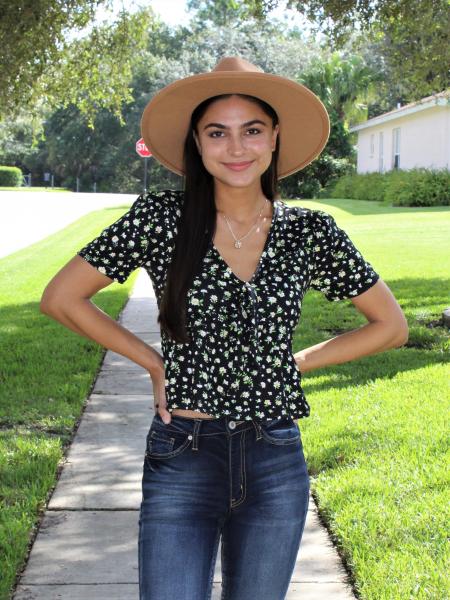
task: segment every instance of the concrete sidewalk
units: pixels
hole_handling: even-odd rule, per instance
[[[13,600],[138,600],[138,563],[137,544],[143,458],[145,450],[145,439],[154,413],[151,383],[148,373],[142,368],[114,352],[108,351],[97,379],[59,480],[42,521],[26,567]],[[311,497],[306,524],[287,600],[354,600],[339,558],[326,532],[319,522],[314,503]],[[157,306],[151,282],[145,272],[141,270],[129,300],[119,319],[122,324],[160,352],[160,335],[157,320]],[[220,600],[221,584],[220,544],[215,569],[212,600]]]

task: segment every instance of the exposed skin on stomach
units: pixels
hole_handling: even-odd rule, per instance
[[[172,413],[170,414],[175,415],[191,418],[215,419],[216,417],[213,416],[203,412],[190,410],[186,409],[173,409]],[[240,423],[244,421],[236,421],[236,423]]]
[[[173,415],[178,415],[183,417],[200,418],[210,418],[214,419],[215,417],[206,413],[205,413],[198,411],[191,410],[185,409],[173,409],[172,414]]]

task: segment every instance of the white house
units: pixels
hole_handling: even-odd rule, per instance
[[[357,151],[357,173],[377,172],[383,172],[398,168],[406,170],[416,167],[423,167],[437,169],[450,169],[450,89],[400,107],[349,128],[349,132],[358,132]]]

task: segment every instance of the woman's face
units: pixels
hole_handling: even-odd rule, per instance
[[[275,148],[279,125],[273,128],[271,118],[255,103],[237,96],[215,101],[210,105],[197,125],[198,134],[194,133],[194,137],[205,168],[216,179],[226,185],[234,187],[245,187],[253,185],[256,181],[260,182],[260,178],[270,165]]]

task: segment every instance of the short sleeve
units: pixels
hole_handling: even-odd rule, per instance
[[[148,266],[151,261],[151,254],[165,253],[168,240],[173,238],[176,219],[180,213],[178,204],[182,193],[177,190],[165,190],[161,192],[152,192],[139,195],[130,208],[117,220],[101,231],[99,235],[76,252],[99,271],[122,285],[134,270],[142,266]]]
[[[314,247],[314,267],[310,286],[314,289],[322,292],[329,301],[336,301],[346,299],[360,295],[374,285],[379,278],[378,274],[355,246],[345,231],[338,227],[333,217],[324,211],[312,211],[313,216],[312,229],[315,240]]]

